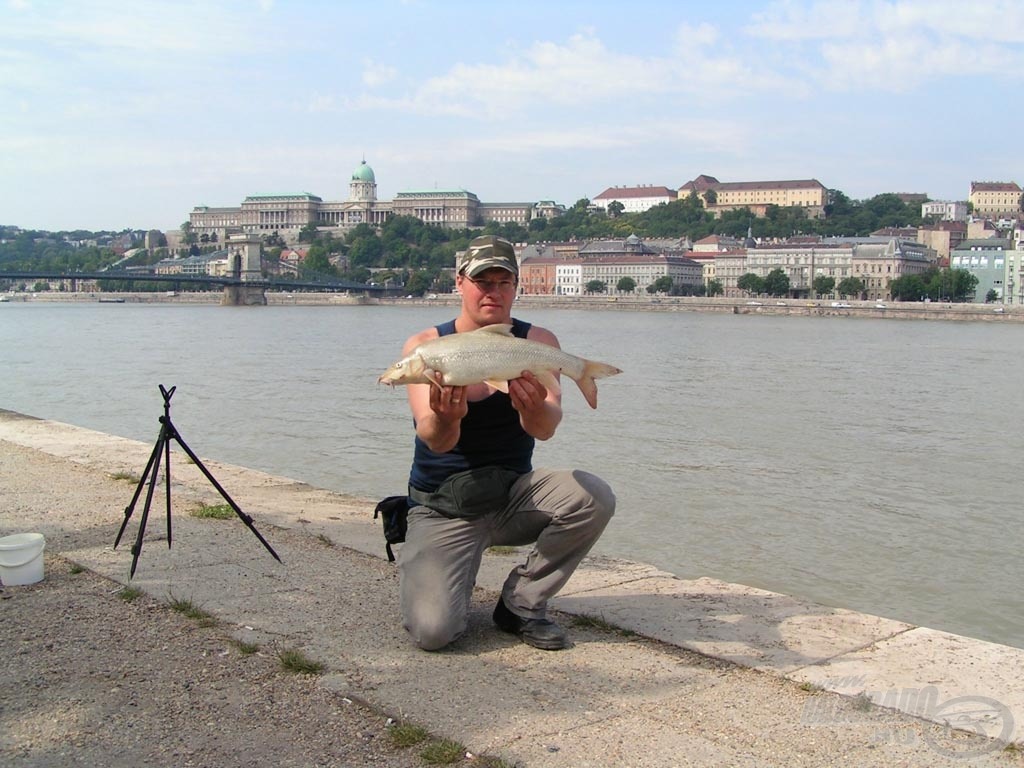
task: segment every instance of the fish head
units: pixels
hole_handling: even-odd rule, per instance
[[[411,354],[391,365],[378,379],[378,384],[382,383],[391,386],[418,383],[428,383],[432,380],[426,375],[427,367],[423,359],[418,354]]]

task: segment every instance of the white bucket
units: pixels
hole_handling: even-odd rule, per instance
[[[45,545],[45,537],[39,533],[23,533],[0,537],[0,581],[4,586],[27,585],[42,581],[44,574],[43,552]]]

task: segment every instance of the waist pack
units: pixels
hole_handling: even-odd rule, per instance
[[[374,512],[374,519],[382,518],[383,527],[386,544],[386,551],[390,562],[394,562],[395,558],[392,548],[392,544],[401,543],[405,541],[407,529],[407,514],[410,507],[410,501],[407,495],[391,496],[380,501],[376,506]]]
[[[406,537],[408,512],[412,506],[423,505],[447,517],[460,518],[474,518],[503,507],[507,501],[510,488],[520,473],[498,467],[482,467],[453,474],[434,492],[426,492],[410,487],[408,495],[386,497],[377,504],[374,511],[374,519],[381,517],[389,561],[395,561],[392,545],[404,542]]]
[[[493,466],[486,466],[458,472],[450,476],[433,492],[426,492],[410,487],[409,496],[415,503],[425,506],[447,517],[456,518],[475,518],[501,508],[506,504],[511,486],[520,475],[515,471]]]

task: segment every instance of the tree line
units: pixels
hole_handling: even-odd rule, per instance
[[[755,217],[747,209],[729,210],[716,219],[696,196],[659,205],[641,213],[626,213],[614,205],[610,213],[594,209],[589,199],[580,199],[562,215],[553,219],[537,218],[525,224],[491,222],[473,229],[449,229],[408,216],[393,216],[378,230],[364,223],[341,235],[319,231],[315,223],[300,230],[299,241],[309,247],[301,266],[302,276],[310,280],[340,278],[360,283],[376,282],[401,286],[410,294],[451,291],[450,271],[457,251],[464,250],[471,239],[482,234],[494,234],[518,243],[532,243],[624,238],[634,234],[641,238],[689,238],[692,242],[713,234],[743,238],[749,229],[757,239],[784,239],[793,235],[862,236],[884,227],[911,227],[921,225],[920,206],[910,206],[894,194],[884,194],[862,201],[851,200],[839,190],[830,190],[830,200],[823,219],[808,218],[804,209],[769,206],[764,217]],[[114,263],[118,258],[112,249],[100,247],[76,248],[64,239],[89,240],[89,232],[63,233],[22,232],[6,239],[0,226],[0,270],[59,269],[69,271],[92,271]],[[277,232],[265,236],[265,255],[270,263],[280,259],[286,245]],[[188,222],[181,226],[194,252],[216,248],[215,241],[200,245]],[[167,251],[141,252],[132,263],[147,264],[168,256]]]
[[[960,302],[973,301],[979,278],[966,269],[939,268],[934,266],[919,275],[908,275],[897,278],[890,282],[888,291],[894,301],[921,301],[927,299],[933,301]],[[789,295],[790,281],[783,269],[775,268],[765,278],[750,272],[737,279],[737,288],[752,296],[784,297]],[[837,282],[833,277],[818,275],[812,280],[812,288],[815,296],[830,296],[834,294],[842,298],[861,299],[865,297],[867,287],[862,279],[855,277],[847,277]],[[992,289],[985,298],[987,302],[995,301],[999,295]]]

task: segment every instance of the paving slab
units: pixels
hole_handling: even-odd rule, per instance
[[[851,696],[865,696],[877,704],[965,730],[970,730],[1006,741],[1020,741],[1024,736],[1024,689],[1020,684],[1024,666],[1024,650],[925,628],[914,629],[831,660],[827,663],[797,671],[792,678]]]
[[[784,595],[708,578],[684,581],[668,575],[560,595],[552,603],[561,610],[598,618],[665,642],[756,669],[769,670],[782,674],[835,657],[910,629],[912,625],[855,612],[827,607]]]

